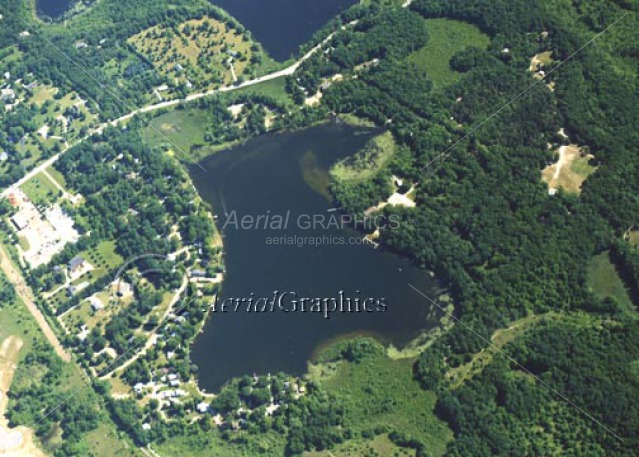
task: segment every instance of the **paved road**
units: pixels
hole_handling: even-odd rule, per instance
[[[221,93],[242,89],[248,87],[285,76],[293,75],[301,64],[309,58],[334,36],[335,31],[319,44],[313,48],[289,67],[242,83],[190,95],[183,99],[172,100],[146,106],[133,111],[117,119],[100,124],[87,135],[70,144],[61,151],[43,162],[24,175],[22,178],[0,193],[0,198],[4,198],[16,188],[20,186],[55,163],[62,155],[75,146],[85,141],[94,135],[101,133],[107,126],[115,126],[143,113],[147,113]],[[33,292],[27,284],[19,271],[15,269],[3,246],[0,245],[0,266],[33,316],[58,355],[65,361],[71,361],[71,356],[66,351],[49,325],[45,317],[35,303]]]
[[[319,44],[309,51],[292,65],[284,69],[238,84],[218,88],[199,93],[189,95],[184,99],[176,99],[145,106],[135,110],[114,120],[103,123],[97,126],[87,135],[79,139],[25,174],[22,178],[0,193],[0,197],[5,197],[13,191],[13,188],[19,187],[32,178],[52,165],[67,151],[77,145],[85,141],[94,135],[101,133],[107,126],[115,126],[142,114],[178,105],[178,104],[197,100],[220,93],[229,92],[252,86],[282,77],[291,75],[298,69],[301,64],[309,58],[334,36],[335,31]]]

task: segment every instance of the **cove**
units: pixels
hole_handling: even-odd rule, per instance
[[[335,213],[326,188],[328,168],[339,159],[354,154],[376,131],[354,128],[344,124],[331,123],[292,133],[266,135],[252,140],[241,146],[215,154],[201,163],[206,171],[194,166],[189,170],[195,185],[202,197],[213,206],[224,241],[226,273],[218,303],[228,298],[249,297],[273,297],[274,291],[295,293],[299,297],[329,298],[338,296],[383,298],[387,306],[386,312],[334,312],[326,320],[321,312],[247,312],[244,305],[236,312],[213,312],[192,348],[192,360],[198,365],[200,385],[210,391],[216,391],[231,378],[244,375],[275,373],[280,371],[301,376],[317,348],[332,340],[359,334],[376,336],[381,342],[402,346],[434,324],[432,310],[426,300],[409,287],[410,282],[427,294],[436,294],[437,284],[425,272],[394,254],[362,244],[280,245],[268,244],[268,237],[325,237],[330,240],[362,236],[349,228],[321,226],[308,228],[306,223],[298,224],[299,217],[305,221],[317,214],[321,218]],[[290,214],[288,226],[273,224],[255,224],[256,216],[267,215],[274,221],[273,216]],[[241,227],[240,222],[247,215],[254,222]],[[239,222],[228,224],[230,214],[235,214]]]
[[[73,0],[36,0],[36,7],[39,15],[49,17],[54,19],[60,16],[70,8],[74,2]]]
[[[280,62],[286,60],[297,51],[299,45],[309,40],[313,33],[342,11],[357,3],[357,0],[324,0],[320,1],[280,0],[212,0],[213,4],[222,8],[228,12],[250,30],[257,41],[261,42],[272,57]]]

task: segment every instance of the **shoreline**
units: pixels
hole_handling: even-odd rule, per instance
[[[432,305],[424,323],[414,336],[403,344],[396,346],[389,339],[378,332],[362,329],[342,333],[322,341],[314,348],[311,354],[305,361],[306,368],[296,372],[287,372],[287,374],[298,377],[304,377],[309,375],[313,369],[312,367],[318,365],[317,358],[321,352],[341,342],[363,337],[372,338],[384,347],[386,356],[392,359],[401,359],[414,358],[429,347],[448,327],[446,315]],[[317,126],[331,124],[333,125],[343,123],[356,128],[378,128],[373,125],[369,126],[368,121],[352,116],[330,116],[311,125],[293,129],[281,129],[276,131],[254,136],[228,148],[222,147],[217,151],[206,156],[199,163],[214,155],[227,149],[233,149],[249,142],[272,134],[279,135],[298,132]],[[189,356],[197,339],[203,335],[211,314],[209,309],[189,347]],[[218,229],[215,214],[219,215],[219,211],[214,211],[209,201],[204,200],[197,188],[191,181],[195,188],[198,196],[212,213],[213,223],[220,237],[224,238],[222,232]],[[386,249],[387,252],[411,263],[425,275],[432,278],[432,272],[417,265],[408,257],[400,254],[390,249]],[[436,299],[448,307],[454,306],[440,286]],[[194,377],[199,390],[204,393],[200,379],[200,370]],[[188,164],[181,160],[177,161],[183,164],[189,172]],[[234,378],[229,378],[226,382]]]

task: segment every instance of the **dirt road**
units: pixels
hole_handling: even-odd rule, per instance
[[[26,283],[20,271],[14,265],[4,247],[0,245],[0,267],[14,287],[17,293],[42,330],[45,336],[61,359],[68,363],[71,359],[70,354],[65,351],[62,345],[48,323],[45,317],[41,312],[35,303],[34,296],[30,288]]]

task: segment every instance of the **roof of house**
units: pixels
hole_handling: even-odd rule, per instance
[[[71,270],[72,268],[72,270],[84,264],[85,260],[84,258],[80,256],[76,256],[70,261],[68,265]]]

